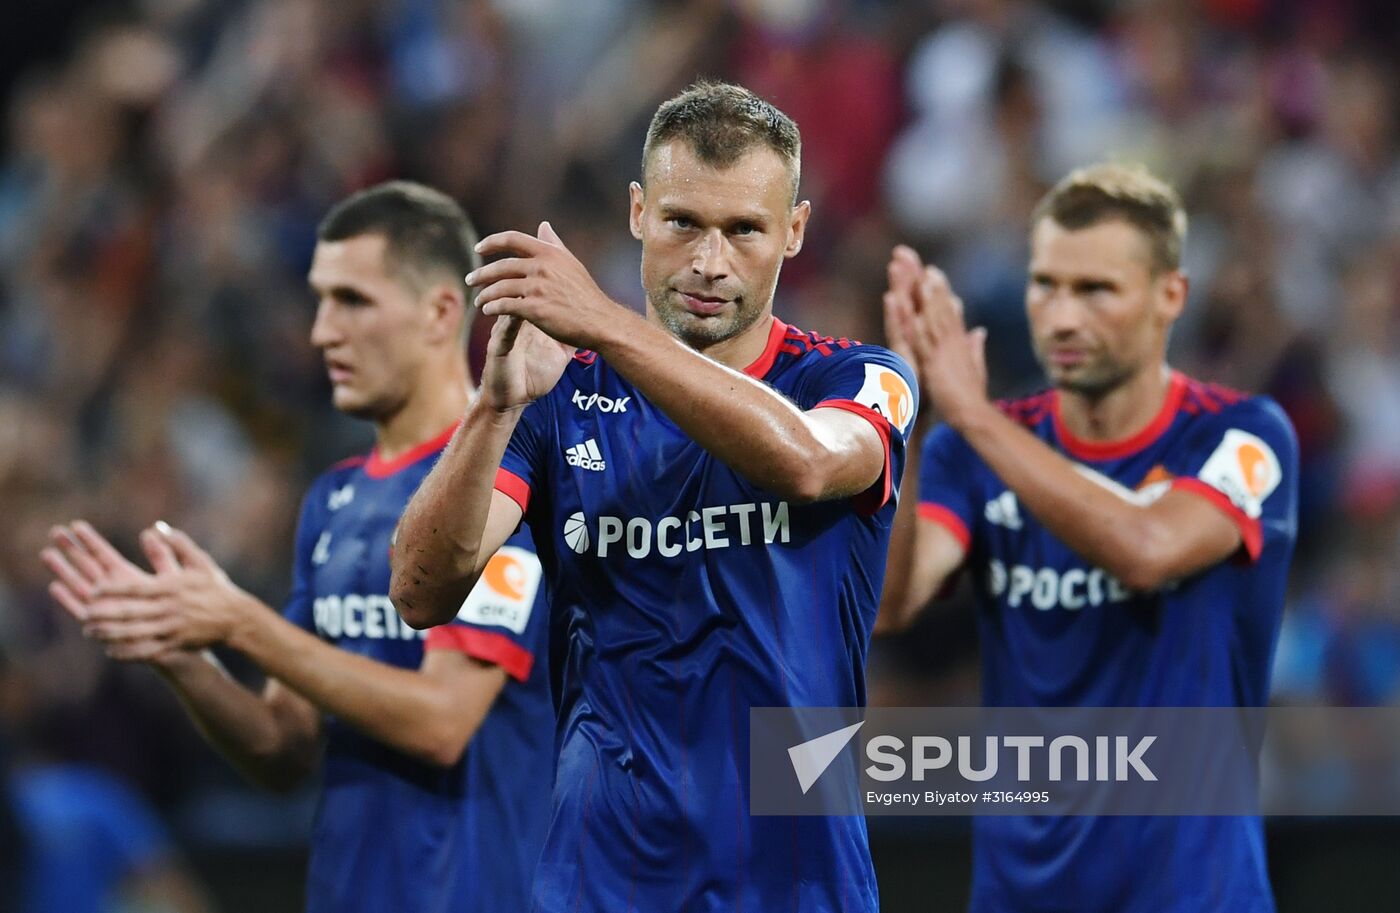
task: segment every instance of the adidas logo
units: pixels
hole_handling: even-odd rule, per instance
[[[606,464],[598,447],[595,440],[591,438],[583,443],[565,449],[565,457],[568,465],[592,471],[601,471],[606,468]]]
[[[996,498],[985,503],[984,514],[987,521],[996,525],[1000,525],[1012,530],[1019,530],[1023,528],[1023,523],[1019,512],[1017,500],[1014,493],[1008,490],[1003,492]]]

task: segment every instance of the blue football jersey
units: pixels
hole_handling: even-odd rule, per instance
[[[331,717],[327,719],[323,790],[312,837],[306,893],[310,913],[488,911],[525,909],[548,820],[548,793],[553,780],[554,722],[545,654],[548,625],[539,561],[527,531],[519,532],[494,556],[453,623],[416,632],[401,620],[389,599],[391,537],[404,508],[450,438],[451,430],[394,460],[354,458],[331,468],[314,482],[304,500],[297,538],[294,586],[285,617],[338,647],[395,666],[417,670],[427,649],[451,649],[500,666],[510,677],[459,762],[448,769],[412,758]]]
[[[864,820],[859,817],[751,817],[749,813],[749,708],[756,706],[854,706],[865,704],[864,664],[883,579],[889,532],[917,396],[910,369],[889,350],[797,331],[774,319],[763,355],[746,370],[805,409],[830,406],[866,417],[886,444],[886,465],[873,487],[853,498],[806,504],[791,503],[747,480],[689,438],[634,386],[591,352],[575,357],[552,392],[527,407],[505,454],[496,487],[520,502],[537,544],[550,590],[560,748],[552,824],[536,880],[535,909],[546,911],[875,911],[878,903]]]
[[[1267,703],[1272,656],[1281,620],[1287,571],[1296,533],[1297,444],[1290,422],[1275,403],[1173,374],[1164,406],[1147,428],[1127,441],[1106,443],[1077,440],[1060,421],[1056,391],[1001,405],[1006,412],[1074,463],[1080,472],[1127,498],[1146,504],[1175,487],[1205,497],[1238,526],[1243,544],[1239,555],[1155,592],[1134,592],[1078,556],[1042,526],[959,435],[942,425],[923,441],[919,515],[947,526],[968,548],[967,563],[974,576],[981,639],[983,703],[992,706],[1260,706]],[[1052,911],[1123,913],[1273,910],[1259,819],[1247,817],[1026,817],[975,818],[973,912]]]

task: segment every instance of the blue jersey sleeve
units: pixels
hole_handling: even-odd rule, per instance
[[[548,400],[552,394],[546,394],[528,405],[524,410],[508,444],[495,480],[495,488],[515,500],[523,512],[527,512],[531,494],[543,478],[545,447],[548,438]]]
[[[528,681],[537,656],[543,655],[548,625],[542,567],[528,532],[523,530],[513,536],[491,559],[454,620],[430,630],[425,643],[425,650],[450,649],[499,666],[518,682]]]
[[[862,513],[872,514],[897,497],[904,466],[908,437],[912,430],[918,405],[917,385],[912,370],[901,358],[890,351],[876,346],[856,345],[812,360],[808,372],[797,389],[798,405],[804,409],[837,408],[857,414],[869,421],[879,435],[885,450],[885,462],[880,479],[853,500]]]
[[[1214,503],[1239,529],[1244,549],[1251,560],[1257,560],[1266,549],[1275,544],[1291,546],[1296,534],[1298,444],[1292,425],[1280,407],[1267,397],[1252,397],[1229,406],[1202,420],[1190,441],[1165,468],[1175,477],[1171,487],[1199,494]]]
[[[319,479],[308,491],[303,500],[295,540],[292,587],[290,594],[284,605],[283,614],[288,620],[310,632],[315,633],[312,590],[312,572],[315,554],[324,524],[324,512],[319,509],[324,503]]]
[[[971,546],[971,532],[975,524],[977,499],[973,484],[972,470],[976,463],[976,457],[959,434],[947,425],[939,425],[926,435],[922,443],[918,482],[919,488],[918,514],[923,519],[939,523],[949,530],[967,549]]]

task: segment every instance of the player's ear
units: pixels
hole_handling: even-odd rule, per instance
[[[1165,273],[1158,277],[1158,313],[1168,323],[1174,322],[1184,310],[1189,291],[1189,279],[1182,270],[1178,269]]]
[[[632,236],[638,240],[642,240],[642,221],[645,199],[645,192],[640,183],[634,181],[629,184],[630,207],[629,212],[629,226]]]
[[[790,258],[796,255],[801,250],[805,236],[805,228],[811,213],[811,206],[809,201],[803,200],[792,209],[788,225],[788,237],[784,252],[785,258]]]
[[[444,282],[433,286],[426,295],[427,320],[427,332],[429,341],[435,344],[447,343],[454,346],[461,339],[462,322],[466,317],[465,304],[462,291]]]

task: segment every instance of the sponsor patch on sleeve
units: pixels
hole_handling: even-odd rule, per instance
[[[459,620],[473,624],[504,627],[518,634],[523,634],[528,623],[542,575],[542,566],[537,556],[528,550],[512,546],[503,546],[488,562],[477,583],[469,594],[457,616]]]
[[[1249,518],[1258,519],[1262,511],[1262,504],[1282,480],[1280,464],[1272,449],[1259,437],[1238,428],[1226,431],[1221,442],[1198,473],[1199,479],[1222,493]]]
[[[879,413],[902,433],[907,431],[913,419],[914,407],[913,395],[908,384],[898,372],[883,365],[868,363],[864,365],[865,381],[853,400]]]

